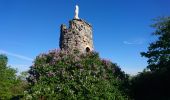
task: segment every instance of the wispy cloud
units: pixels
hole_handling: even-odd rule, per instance
[[[27,68],[32,65],[27,65],[15,64],[10,64],[11,66],[16,67],[23,67]]]
[[[145,41],[145,39],[134,39],[136,40],[128,41],[123,41],[123,44],[128,45],[140,45],[144,43]]]
[[[4,50],[0,50],[0,53],[4,54],[15,57],[20,59],[29,61],[33,61],[33,59],[19,54],[9,52]]]
[[[129,45],[134,44],[134,43],[127,41],[123,41],[124,44]]]

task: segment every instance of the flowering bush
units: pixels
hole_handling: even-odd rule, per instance
[[[125,80],[125,75],[116,64],[111,63],[109,60],[101,59],[100,60],[99,54],[95,52],[91,52],[84,54],[80,53],[77,51],[73,52],[56,50],[53,50],[46,54],[40,54],[36,59],[34,63],[31,67],[29,71],[29,76],[27,80],[28,80],[30,86],[29,87],[27,91],[25,91],[25,95],[24,98],[27,99],[51,100],[64,99],[104,99],[121,100],[125,100],[128,98],[127,97],[121,88],[122,83],[123,85],[123,80]]]

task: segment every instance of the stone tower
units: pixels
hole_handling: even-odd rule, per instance
[[[92,29],[92,26],[88,23],[85,21],[81,19],[79,19],[78,14],[78,7],[76,4],[75,16],[73,20],[69,21],[69,28],[65,27],[67,26],[63,24],[61,26],[60,34],[60,38],[59,45],[61,50],[70,50],[68,51],[78,50],[82,53],[84,53],[88,52],[93,51],[94,48],[93,47]]]
[[[81,19],[74,19],[69,22],[69,28],[65,27],[67,26],[63,24],[61,25],[60,36],[60,40],[59,45],[61,50],[70,50],[68,51],[78,50],[83,53],[91,51],[93,51],[93,45],[92,30],[92,26],[83,20]]]

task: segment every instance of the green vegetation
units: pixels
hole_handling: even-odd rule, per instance
[[[148,58],[148,64],[149,64],[147,68],[151,70],[152,72],[164,70],[167,70],[170,66],[168,67],[170,59],[170,17],[161,17],[163,18],[155,19],[157,22],[158,23],[151,25],[157,30],[152,34],[158,37],[158,40],[155,42],[151,43],[149,47],[148,46],[148,51],[146,52],[142,52],[141,55]]]
[[[170,94],[169,96],[170,90],[170,17],[164,17],[156,20],[157,22],[152,26],[157,30],[152,34],[158,36],[158,40],[150,44],[147,52],[142,52],[141,55],[148,58],[148,65],[147,69],[143,72],[134,77],[131,82],[132,84],[131,92],[135,100],[169,100],[170,98]]]
[[[25,95],[25,99],[29,99],[50,100],[67,99],[65,100],[71,99],[75,100],[76,99],[89,99],[89,100],[93,99],[97,99],[122,100],[127,100],[128,97],[127,97],[122,89],[122,87],[126,79],[126,76],[120,69],[116,64],[114,64],[107,60],[101,60],[99,57],[98,53],[94,52],[89,53],[85,54],[80,54],[77,52],[71,53],[71,52],[55,50],[53,51],[52,51],[47,54],[42,54],[36,58],[35,63],[31,68],[29,71],[30,76],[28,78],[28,82],[30,83],[30,87]]]
[[[9,66],[7,66],[8,59],[7,56],[3,55],[0,55],[0,99],[4,99],[7,100],[5,99],[15,98],[19,98],[19,96],[21,96],[23,94],[24,88],[26,85],[16,74],[17,71]]]
[[[140,54],[148,59],[148,66],[144,71],[139,73],[139,74],[129,78],[116,64],[104,59],[100,58],[98,53],[94,52],[90,52],[86,54],[80,54],[78,51],[72,52],[56,50],[51,51],[48,53],[39,55],[35,60],[28,73],[23,73],[19,76],[16,75],[16,70],[7,65],[9,59],[4,55],[0,55],[0,99],[4,100],[13,99],[17,100],[21,99],[32,100],[54,100],[63,99],[70,100],[85,99],[89,100],[93,99],[120,100],[170,100],[170,95],[169,97],[170,89],[170,27],[170,17],[164,17],[156,20],[157,22],[152,26],[156,29],[153,35],[159,37],[156,41],[150,44],[147,52],[143,52]],[[27,81],[25,80],[27,75]]]

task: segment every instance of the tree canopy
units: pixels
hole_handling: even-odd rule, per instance
[[[135,100],[169,100],[170,98],[169,94],[170,92],[170,69],[170,17],[164,17],[156,19],[156,23],[152,25],[156,29],[153,34],[154,35],[158,37],[158,39],[154,42],[149,45],[148,50],[147,52],[142,52],[141,55],[147,58],[148,58],[148,67],[146,67],[150,70],[146,70],[144,71],[132,78],[131,83],[131,92]]]
[[[21,95],[24,90],[24,87],[26,85],[21,82],[23,81],[19,79],[16,74],[17,72],[17,71],[9,66],[7,66],[8,60],[7,56],[2,54],[0,54],[0,100],[3,99],[1,100],[5,100],[13,98],[13,97]]]
[[[149,48],[148,46],[148,51],[146,52],[142,52],[141,55],[148,58],[148,68],[152,71],[160,70],[161,69],[166,68],[170,68],[170,17],[163,17],[156,19],[156,23],[151,26],[155,28],[156,28],[155,32],[152,34],[158,37],[158,40],[150,44]]]

